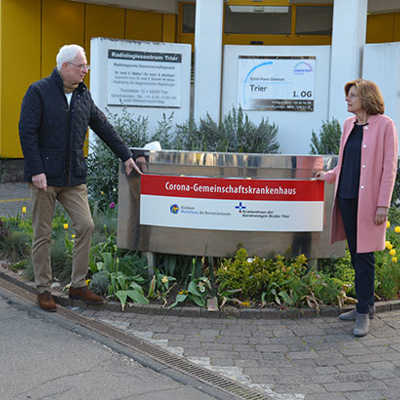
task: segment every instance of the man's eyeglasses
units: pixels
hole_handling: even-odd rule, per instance
[[[90,65],[84,64],[77,64],[70,62],[68,62],[68,63],[73,65],[77,67],[81,70],[90,70]]]

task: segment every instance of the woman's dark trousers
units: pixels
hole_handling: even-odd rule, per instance
[[[356,306],[357,313],[365,314],[368,313],[370,305],[372,307],[374,303],[374,291],[375,265],[374,254],[373,252],[363,253],[357,253],[357,219],[358,199],[343,199],[338,196],[338,204],[342,217],[351,257],[352,264],[355,271],[355,289],[358,302]]]

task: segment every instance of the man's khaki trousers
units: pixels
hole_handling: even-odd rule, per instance
[[[50,253],[52,226],[52,219],[55,211],[56,201],[59,201],[70,216],[72,223],[72,227],[76,234],[73,253],[71,283],[71,286],[77,288],[86,286],[85,281],[86,275],[88,271],[89,255],[92,234],[94,226],[88,202],[87,186],[85,184],[69,187],[59,187],[49,186],[46,191],[38,189],[32,185],[32,216],[33,236],[32,257],[34,269],[35,282],[39,292],[50,291],[50,287],[52,279],[52,272],[50,258]]]

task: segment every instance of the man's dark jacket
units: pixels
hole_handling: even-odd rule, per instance
[[[86,182],[87,168],[83,150],[87,128],[90,127],[111,149],[123,162],[132,156],[130,151],[108,121],[103,113],[97,108],[92,99],[89,91],[84,83],[80,83],[73,93],[69,107],[64,91],[63,81],[58,71],[55,68],[51,75],[32,84],[23,98],[19,126],[20,139],[25,161],[25,179],[31,182],[32,176],[45,172],[48,186],[69,186],[78,185]]]

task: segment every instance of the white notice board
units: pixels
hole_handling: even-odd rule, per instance
[[[238,77],[239,81],[238,102],[244,110],[293,111],[314,111],[314,96],[315,56],[293,56],[257,56],[241,55],[238,59]]]

